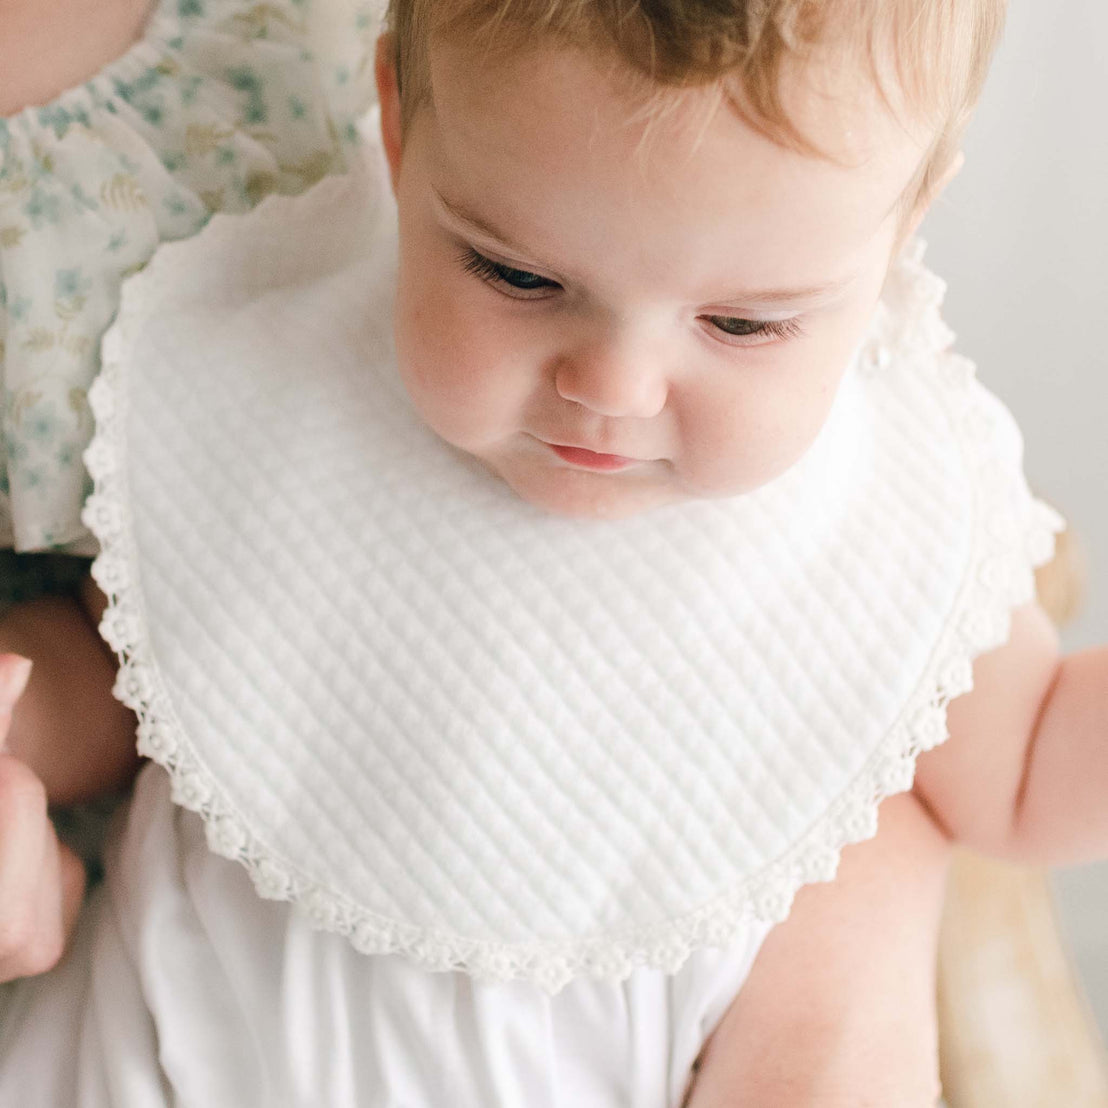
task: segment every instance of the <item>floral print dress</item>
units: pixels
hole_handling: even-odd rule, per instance
[[[298,194],[327,174],[343,171],[358,137],[356,122],[370,103],[372,47],[379,3],[354,0],[155,0],[142,38],[89,81],[51,101],[0,121],[0,366],[2,370],[2,423],[0,427],[0,548],[92,554],[95,547],[79,516],[90,485],[81,458],[93,432],[86,391],[98,370],[100,338],[117,310],[122,280],[146,265],[160,242],[194,235],[216,211],[245,211],[271,192]],[[21,560],[8,553],[0,561],[0,599],[16,600],[30,591],[17,570]],[[57,559],[38,560],[34,572],[43,588],[56,573]]]

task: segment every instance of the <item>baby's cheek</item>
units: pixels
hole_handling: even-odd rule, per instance
[[[416,302],[398,306],[397,335],[397,353],[401,377],[413,402],[425,422],[445,440],[463,449],[472,449],[484,440],[490,427],[499,420],[494,384],[490,370],[494,365],[487,341],[452,314]]]
[[[767,473],[762,483],[780,476],[800,460],[812,446],[829,417],[843,372],[837,367],[822,366],[812,372],[802,388],[788,391],[772,408],[768,447],[765,452],[767,460]]]
[[[689,423],[690,433],[684,437],[689,445],[688,479],[706,495],[734,495],[755,490],[782,475],[808,451],[826,421],[834,399],[837,382],[813,373],[795,386],[772,380],[764,389],[749,388],[728,403],[705,404]]]
[[[459,386],[455,371],[456,361],[447,356],[449,346],[432,312],[426,310],[419,304],[400,298],[397,304],[396,329],[396,345],[399,374],[406,390],[423,419],[445,437],[450,414],[455,405],[454,398]]]

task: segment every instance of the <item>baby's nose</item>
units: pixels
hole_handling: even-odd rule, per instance
[[[648,343],[634,343],[618,336],[610,336],[581,344],[559,356],[555,366],[554,381],[557,392],[564,399],[580,404],[591,411],[607,417],[650,418],[659,414],[665,406],[668,394],[668,379],[658,349],[651,350]]]

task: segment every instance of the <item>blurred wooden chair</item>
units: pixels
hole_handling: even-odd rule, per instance
[[[1108,1055],[1060,934],[1046,871],[994,861],[966,851],[959,851],[952,866],[940,941],[938,988],[941,1074],[946,1108],[1108,1108]],[[1067,621],[1078,604],[1081,578],[1080,554],[1068,534],[1061,536],[1056,560],[1039,572],[1039,600],[1060,626]]]

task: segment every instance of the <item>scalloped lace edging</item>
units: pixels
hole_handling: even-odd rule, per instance
[[[125,358],[142,293],[162,271],[157,258],[141,279],[128,287],[120,317],[103,342],[103,370],[89,393],[97,430],[84,459],[95,484],[81,517],[102,545],[92,573],[109,602],[99,630],[121,661],[114,694],[138,716],[138,750],[169,771],[174,802],[202,816],[210,849],[245,866],[260,897],[296,903],[315,927],[346,936],[362,954],[402,954],[431,971],[459,970],[485,980],[526,979],[553,993],[577,975],[619,981],[641,966],[675,973],[696,948],[726,946],[742,923],[783,921],[802,885],[834,878],[843,847],[875,835],[879,802],[912,786],[916,757],[947,739],[946,710],[950,701],[972,689],[972,660],[1007,640],[1012,610],[1034,597],[1033,568],[1049,560],[1062,520],[1051,508],[1027,494],[1025,518],[997,526],[983,509],[977,512],[972,559],[955,606],[961,617],[947,625],[920,683],[885,742],[853,784],[794,847],[742,887],[662,926],[595,939],[521,946],[471,940],[434,933],[364,911],[330,889],[318,885],[266,846],[225,796],[190,747],[164,688],[147,640],[140,582],[133,575],[134,555],[126,470]],[[946,284],[922,265],[922,243],[899,261],[862,354],[864,372],[879,372],[893,357],[931,358],[947,386],[951,418],[970,430],[989,420],[971,361],[948,350],[953,336],[939,315]],[[1010,474],[995,471],[983,435],[966,433],[967,464],[974,474],[977,505],[1002,504],[1010,499]],[[263,218],[290,201],[273,196],[254,213]]]

